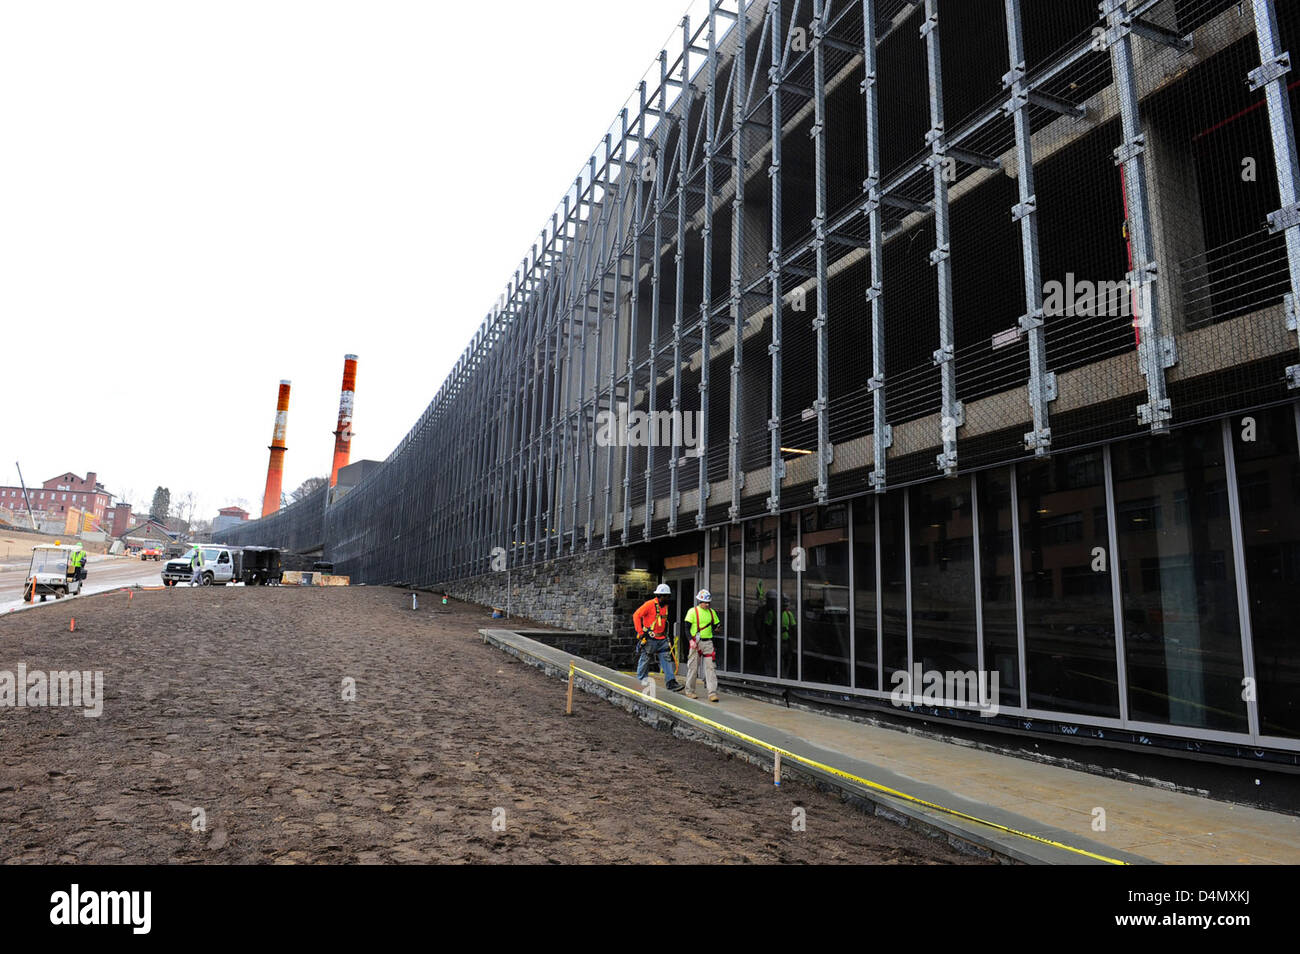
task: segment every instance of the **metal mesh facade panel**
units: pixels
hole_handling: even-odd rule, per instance
[[[436,397],[384,466],[330,507],[299,505],[226,533],[229,542],[321,542],[339,571],[365,582],[433,583],[595,548],[624,545],[1192,424],[1210,417],[1287,400],[1300,382],[1293,294],[1300,271],[1300,207],[1296,206],[1295,84],[1285,52],[1300,43],[1300,4],[1275,0],[941,0],[699,0],[587,161]]]

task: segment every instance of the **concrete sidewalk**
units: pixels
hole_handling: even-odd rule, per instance
[[[635,679],[506,630],[484,629],[485,640],[552,675],[567,678],[570,661],[595,678],[577,678],[578,686],[653,721],[668,720],[677,734],[723,746],[770,767],[771,751],[739,738],[737,732],[817,764],[783,759],[783,769],[839,789],[846,797],[883,815],[945,835],[955,844],[1015,861],[1056,864],[1300,864],[1300,818],[1130,783],[796,709],[722,692],[720,704],[691,700],[657,686],[657,704],[644,698]],[[1097,808],[1105,811],[1105,831],[1091,829]],[[634,695],[618,691],[610,683],[633,690]],[[592,704],[584,697],[575,706]]]

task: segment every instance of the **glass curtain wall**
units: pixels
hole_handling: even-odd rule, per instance
[[[745,523],[745,589],[743,610],[744,648],[744,673],[777,677],[778,636],[776,622],[776,607],[778,587],[778,560],[777,517],[768,517]]]
[[[848,686],[850,682],[850,625],[849,504],[843,503],[806,511],[802,515],[802,544],[807,566],[802,576],[802,595],[800,611],[802,681]]]
[[[728,671],[740,672],[742,666],[741,641],[743,626],[741,607],[742,595],[742,547],[741,526],[732,525],[727,528],[727,563],[728,567],[725,630],[726,635],[723,664]]]
[[[781,591],[780,604],[776,611],[776,622],[780,646],[780,676],[785,679],[799,679],[799,624],[798,620],[799,590],[799,580],[803,570],[795,570],[796,562],[795,548],[799,545],[799,522],[797,513],[781,515],[781,550],[782,554]],[[806,556],[797,559],[806,561]]]
[[[1017,467],[1028,700],[1029,707],[1116,718],[1120,717],[1111,572],[1112,560],[1105,489],[1104,452],[1096,449],[1022,462]]]
[[[854,529],[853,552],[855,633],[855,687],[862,689],[879,689],[878,634],[876,579],[875,496],[869,496],[853,501]]]
[[[913,660],[929,671],[978,669],[981,634],[983,670],[997,673],[1000,705],[1059,713],[1243,734],[1250,733],[1255,716],[1247,700],[1257,698],[1260,735],[1300,739],[1300,660],[1293,616],[1300,587],[1300,453],[1296,407],[1290,404],[1083,451],[1061,453],[950,480],[937,480],[837,504],[758,519],[714,531],[709,540],[709,582],[724,618],[723,667],[732,672],[885,692]]]
[[[1122,597],[1129,719],[1240,732],[1249,731],[1242,690],[1243,666],[1222,425],[1216,422],[1179,429],[1170,435],[1127,441],[1112,448],[1112,469]]]
[[[920,663],[924,672],[977,671],[978,659],[975,592],[973,502],[969,475],[910,487],[909,513],[911,528],[911,592],[913,660]]]
[[[1297,607],[1300,603],[1300,471],[1294,406],[1286,405],[1230,419],[1241,518],[1242,538],[1261,734],[1293,738],[1300,737],[1300,640],[1297,636]]]
[[[727,561],[726,532],[724,528],[715,528],[709,532],[710,550],[709,554],[707,587],[714,598],[713,607],[722,621],[721,633],[727,633],[727,582],[726,577]],[[722,654],[716,662],[722,664]],[[720,641],[720,645],[725,645],[725,639]]]
[[[887,692],[893,688],[892,677],[895,672],[908,671],[908,629],[906,545],[907,526],[904,517],[906,495],[909,490],[905,489],[879,496],[880,575],[883,624],[883,687]]]
[[[980,579],[984,648],[984,669],[998,675],[998,698],[1000,706],[1019,706],[1021,702],[1015,575],[1014,534],[1012,508],[1011,470],[1004,468],[977,473],[976,478],[978,512]]]

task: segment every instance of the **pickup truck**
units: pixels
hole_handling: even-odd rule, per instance
[[[205,544],[198,548],[202,551],[202,570],[201,585],[223,585],[241,581],[241,548],[214,544]],[[164,586],[173,586],[179,583],[191,583],[193,575],[191,560],[195,549],[192,545],[180,558],[166,560],[161,571]]]

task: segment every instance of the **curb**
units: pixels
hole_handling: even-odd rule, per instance
[[[789,759],[782,759],[782,777],[803,780],[825,792],[836,795],[858,810],[945,841],[957,851],[1007,864],[1108,864],[1083,853],[1085,849],[1071,846],[1058,847],[1011,832],[999,830],[992,821],[983,824],[897,798],[841,776],[832,765],[828,771]],[[619,692],[578,673],[573,680],[580,689],[634,714],[656,728],[663,728],[680,738],[700,742],[733,755],[771,772],[774,758],[768,750],[693,720],[690,713],[683,715],[663,707],[663,703]],[[507,629],[479,629],[483,641],[554,678],[568,680],[571,661],[614,681],[625,678],[619,673],[522,636]],[[1074,842],[1085,842],[1089,851],[1105,854],[1111,863],[1150,864],[1149,859],[1074,837]],[[690,702],[673,694],[671,706],[682,709]],[[784,733],[756,723],[770,735]],[[1028,819],[1018,819],[1021,826],[1034,827]]]

